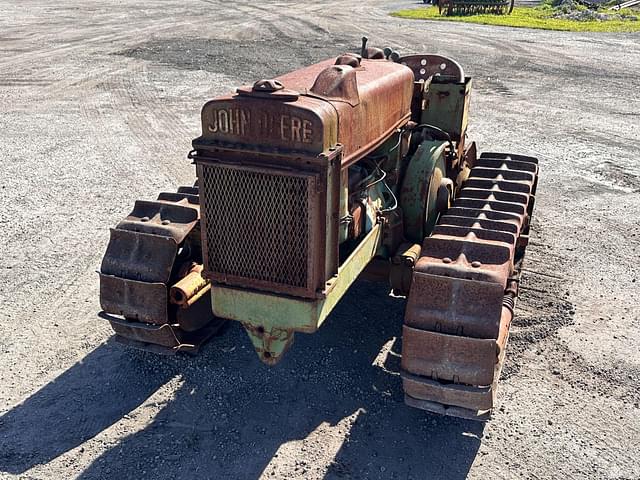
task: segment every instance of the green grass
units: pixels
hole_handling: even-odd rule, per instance
[[[439,14],[437,7],[432,6],[413,9],[402,10],[391,13],[392,16],[403,18],[422,20],[450,21],[521,28],[528,28],[552,30],[584,32],[635,32],[640,31],[640,21],[622,20],[594,21],[581,21],[553,18],[551,9],[547,4],[536,8],[516,7],[510,15],[502,15],[484,14],[460,16],[448,16]]]

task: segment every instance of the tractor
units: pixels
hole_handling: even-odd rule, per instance
[[[439,55],[421,54],[403,56],[392,50],[367,47],[365,38],[360,53],[347,53],[275,78],[261,80],[206,103],[201,110],[201,135],[194,139],[188,157],[195,164],[196,183],[159,194],[155,201],[137,200],[130,214],[112,229],[100,272],[101,316],[109,321],[119,342],[161,354],[195,352],[229,320],[242,323],[261,361],[270,365],[280,362],[297,333],[315,333],[357,278],[375,273],[389,283],[394,295],[407,297],[402,338],[401,376],[407,405],[442,414],[482,420],[490,415],[513,316],[534,202],[538,173],[537,158],[507,153],[480,152],[467,137],[468,112],[472,81],[456,61]]]

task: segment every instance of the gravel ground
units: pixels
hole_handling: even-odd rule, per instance
[[[246,2],[155,0],[0,1],[0,153],[4,160],[0,175],[0,223],[4,232],[0,260],[0,476],[4,478],[212,478],[373,478],[587,478],[640,479],[640,322],[638,265],[640,238],[639,110],[640,35],[550,32],[461,24],[406,21],[386,16],[389,10],[416,5],[410,1]],[[300,335],[282,363],[272,369],[260,364],[245,333],[234,323],[204,349],[202,356],[166,358],[127,350],[112,341],[109,325],[98,319],[98,269],[111,226],[127,213],[136,198],[147,198],[193,180],[194,172],[185,155],[199,130],[199,109],[206,100],[243,83],[270,76],[358,47],[364,33],[378,46],[390,45],[404,52],[431,52],[455,57],[475,79],[470,133],[483,149],[538,155],[542,168],[533,237],[494,419],[486,424],[439,417],[404,406],[398,373],[403,300],[388,296],[384,286],[359,281],[316,335]]]

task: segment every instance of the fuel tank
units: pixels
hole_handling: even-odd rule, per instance
[[[272,80],[261,80],[250,86],[238,88],[235,94],[223,96],[206,103],[202,110],[202,135],[193,141],[194,149],[201,150],[209,147],[279,153],[299,152],[308,157],[325,152],[338,144],[342,145],[342,168],[348,166],[377,147],[397,128],[409,121],[414,77],[409,67],[388,61],[360,59],[357,55],[346,54],[278,77]]]

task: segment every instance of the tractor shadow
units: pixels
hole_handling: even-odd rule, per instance
[[[141,352],[132,352],[110,343],[103,345],[58,378],[1,418],[0,472],[21,473],[38,464],[45,463],[78,446],[124,418],[123,426],[133,423],[137,426],[88,465],[79,478],[206,478],[225,479],[269,477],[278,478],[434,478],[465,479],[480,446],[483,428],[481,423],[431,415],[404,406],[399,371],[400,339],[404,300],[389,297],[387,286],[361,281],[354,286],[316,335],[296,335],[295,343],[281,363],[272,368],[260,364],[243,329],[233,323],[222,336],[214,338],[199,357],[159,357]],[[157,410],[136,409],[169,381],[174,396]],[[332,432],[327,437],[324,431],[336,427],[348,433],[346,440]]]
[[[98,347],[69,369],[11,410],[0,417],[0,472],[15,474],[20,474],[36,465],[46,463],[82,444],[120,420],[139,406],[172,377],[167,369],[149,371],[132,362],[129,355],[111,341]]]

